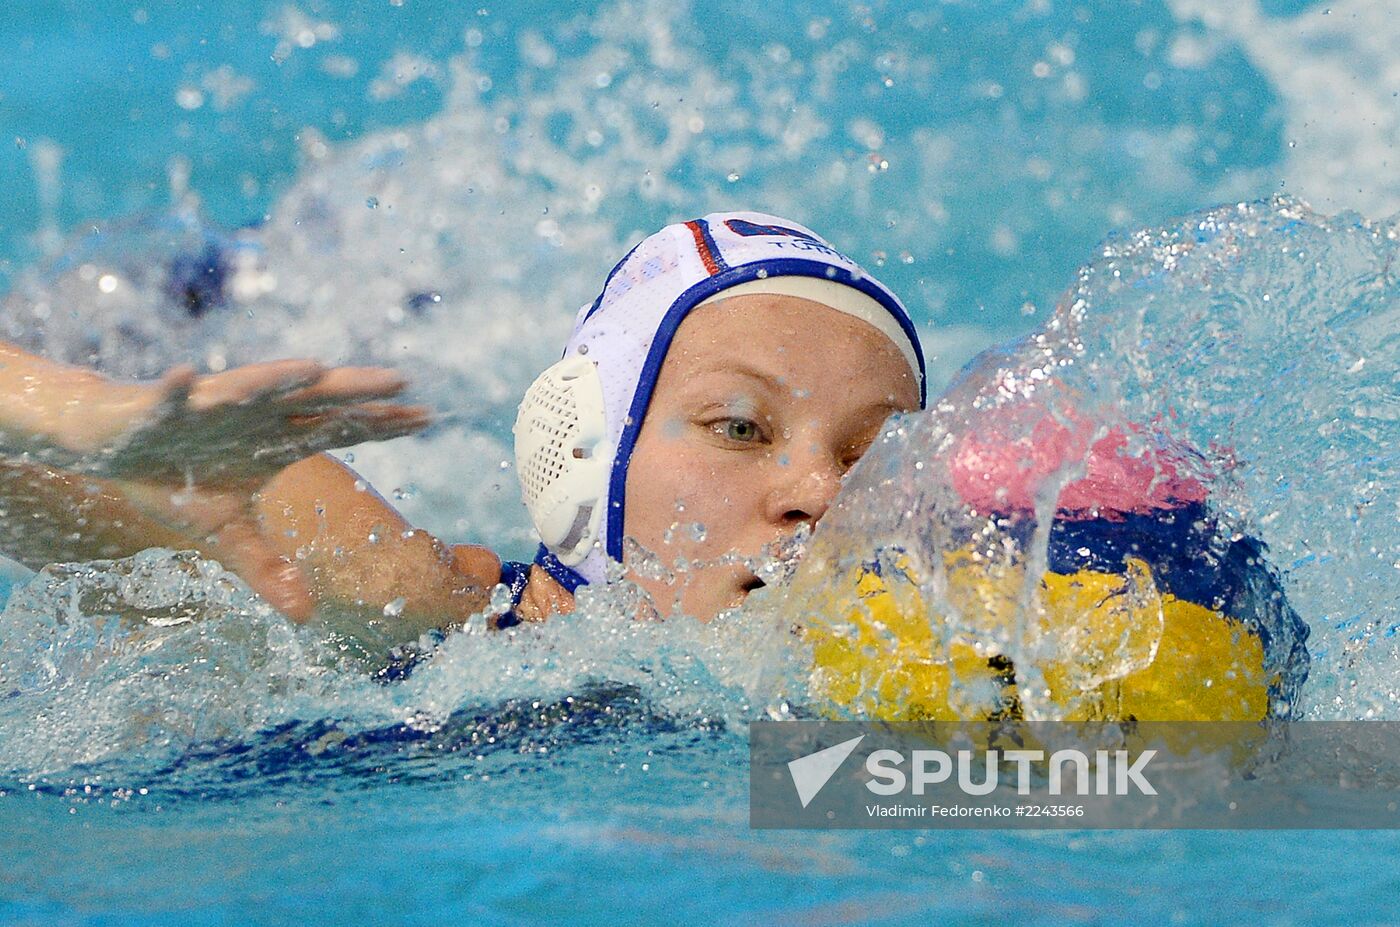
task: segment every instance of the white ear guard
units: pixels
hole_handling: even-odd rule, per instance
[[[533,382],[522,401],[514,428],[516,463],[526,506],[545,546],[566,566],[576,566],[586,558],[599,536],[601,522],[606,507],[612,459],[608,444],[603,386],[595,362],[575,354],[552,365]]]

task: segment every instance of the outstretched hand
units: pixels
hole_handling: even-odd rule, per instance
[[[154,482],[178,481],[201,486],[254,485],[291,463],[324,450],[415,433],[430,423],[426,408],[390,401],[406,387],[402,376],[383,368],[325,367],[311,360],[284,360],[250,365],[200,377],[189,367],[176,368],[155,383],[135,384],[89,381],[82,396],[69,403],[49,437],[64,467],[97,475]]]

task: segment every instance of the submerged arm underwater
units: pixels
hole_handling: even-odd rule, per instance
[[[390,401],[405,385],[398,375],[379,368],[330,368],[308,361],[277,361],[199,378],[184,367],[153,383],[117,383],[88,370],[54,363],[0,344],[0,551],[35,569],[48,563],[124,557],[150,547],[194,550],[223,564],[296,622],[316,618],[375,649],[413,640],[426,630],[457,624],[485,608],[500,571],[499,559],[481,547],[449,547],[423,531],[417,531],[350,469],[320,451],[361,441],[386,439],[418,431],[429,422],[425,410]]]

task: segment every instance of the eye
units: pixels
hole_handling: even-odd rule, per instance
[[[848,448],[843,457],[842,462],[843,470],[848,471],[868,452],[873,445],[874,439],[869,439]]]
[[[716,427],[727,439],[738,442],[746,443],[758,440],[761,435],[759,425],[752,420],[741,418],[728,418],[716,423]]]

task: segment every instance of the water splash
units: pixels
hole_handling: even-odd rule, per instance
[[[425,656],[410,675],[376,673],[386,654],[366,655],[336,632],[334,620],[296,627],[255,596],[238,578],[195,554],[150,550],[125,560],[50,566],[15,591],[0,617],[0,742],[5,744],[2,775],[29,779],[117,765],[125,781],[145,781],[159,770],[196,760],[222,767],[229,749],[316,757],[331,747],[388,745],[375,762],[393,762],[401,743],[419,748],[403,761],[485,740],[515,752],[521,743],[504,740],[504,729],[528,728],[531,743],[567,743],[576,733],[569,723],[594,714],[614,721],[660,719],[660,723],[722,726],[748,717],[755,671],[743,619],[735,613],[711,624],[636,621],[641,592],[627,582],[585,592],[574,614],[501,632],[489,631],[481,614],[437,644],[424,639],[416,649]]]
[[[1156,504],[1209,502],[1196,569],[1206,569],[1247,535],[1261,539],[1273,569],[1281,571],[1288,600],[1310,625],[1313,672],[1302,699],[1309,717],[1393,717],[1400,694],[1400,654],[1393,639],[1400,617],[1400,494],[1400,396],[1394,371],[1400,368],[1400,286],[1392,270],[1400,248],[1395,223],[1370,223],[1354,215],[1323,218],[1294,200],[1279,198],[1204,212],[1172,225],[1110,240],[1084,269],[1042,332],[985,356],[925,414],[898,419],[861,463],[836,508],[825,518],[787,608],[794,619],[827,602],[881,550],[897,550],[923,579],[919,608],[926,608],[936,640],[965,632],[1014,660],[1022,693],[1038,692],[1047,662],[1062,658],[1068,641],[1046,634],[1039,584],[1057,511],[1131,511],[1133,500]],[[950,582],[945,556],[970,544],[983,572],[1007,577],[968,602]],[[1267,598],[1257,606],[1276,627],[1285,620]],[[1122,589],[1122,608],[1131,609],[1136,595],[1130,584]]]
[[[948,623],[943,632],[986,630],[939,578],[940,557],[976,538],[991,572],[1015,566],[1027,577],[1044,570],[1049,524],[1089,486],[1099,500],[1130,484],[1137,498],[1189,500],[1208,488],[1221,544],[1245,533],[1261,538],[1293,604],[1311,625],[1314,668],[1302,703],[1316,717],[1390,717],[1400,683],[1394,633],[1400,624],[1397,438],[1397,228],[1351,216],[1322,218],[1295,201],[1281,199],[1218,209],[1107,242],[1039,334],[985,357],[926,413],[896,420],[858,468],[812,542],[791,589],[781,584],[794,556],[752,564],[776,580],[745,608],[711,624],[637,621],[640,592],[628,583],[583,591],[576,614],[497,635],[478,620],[450,635],[410,677],[388,685],[371,681],[315,629],[291,627],[216,565],[187,556],[152,551],[128,561],[51,568],[12,598],[3,615],[3,736],[12,768],[33,772],[134,755],[167,760],[195,747],[294,722],[329,725],[347,736],[390,726],[423,733],[452,729],[453,718],[479,718],[502,699],[561,705],[595,687],[621,686],[667,718],[721,724],[802,707],[810,661],[790,631],[820,584],[890,547],[931,569],[925,597]],[[1073,643],[1038,629],[1035,584],[1011,582],[980,605],[1013,616],[996,641],[1028,676]],[[990,485],[977,442],[990,432],[1030,449],[1030,469],[1000,472]],[[1034,512],[1032,531],[985,513],[1000,504]],[[1143,590],[1123,589],[1125,615]],[[1048,410],[1059,416],[1049,437],[1042,431]],[[1127,638],[1119,661],[1139,659]]]
[[[1400,240],[1395,221],[1370,222],[1351,212],[1324,218],[1293,199],[1279,198],[1206,212],[1175,226],[1113,240],[1082,277],[1077,291],[1101,321],[1082,327],[1086,363],[1078,364],[1071,382],[1112,402],[1120,396],[1125,414],[1138,420],[1172,415],[1175,428],[1197,448],[1208,449],[1219,472],[1230,474],[1221,484],[1220,507],[1269,546],[1271,560],[1285,572],[1289,597],[1313,628],[1312,650],[1317,661],[1308,703],[1320,717],[1394,717],[1400,685],[1394,636],[1400,615],[1400,390],[1400,285],[1395,272]]]
[[[315,703],[317,716],[335,709],[334,655],[254,596],[235,576],[193,555],[151,550],[125,561],[50,566],[12,596],[0,618],[0,716],[6,772],[40,772],[139,753],[159,763],[199,743],[238,740],[251,731],[294,717]]]

